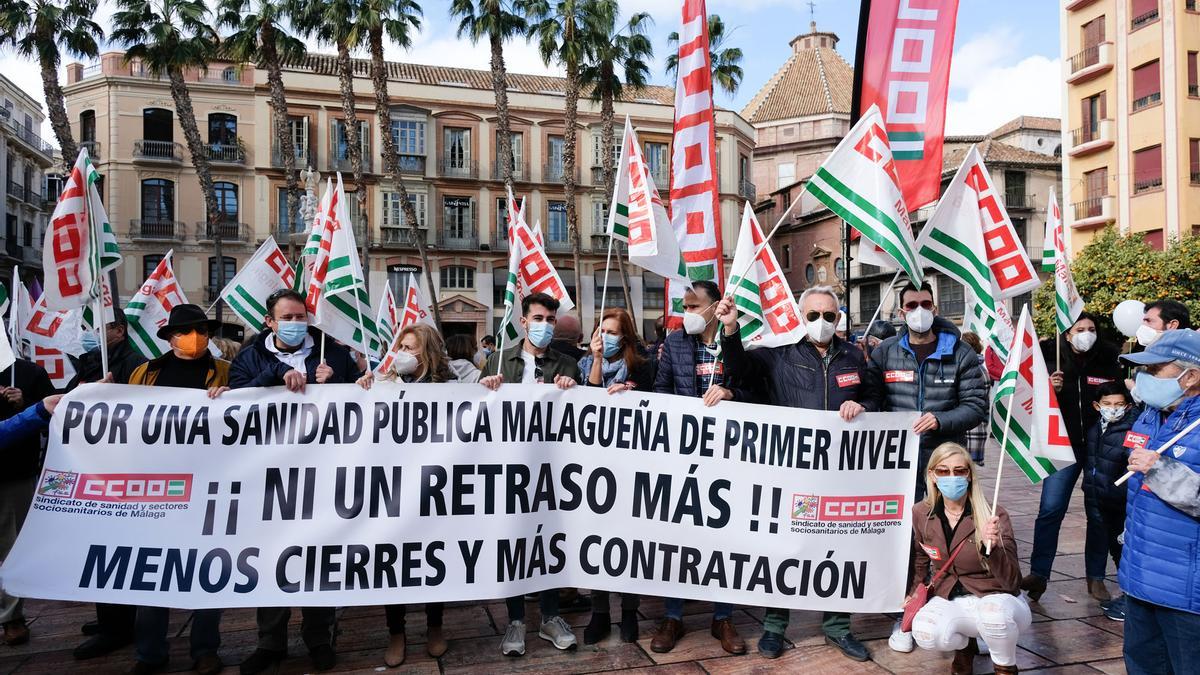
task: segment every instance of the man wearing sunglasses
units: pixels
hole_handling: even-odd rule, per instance
[[[717,317],[723,326],[721,343],[729,376],[748,382],[764,382],[766,403],[805,409],[838,411],[843,419],[850,420],[865,410],[878,410],[879,394],[866,389],[866,362],[862,351],[836,335],[836,328],[845,315],[839,310],[840,300],[830,286],[815,286],[805,290],[798,300],[807,335],[797,344],[771,348],[744,349],[739,334],[738,313],[732,296],[724,297],[717,308]],[[868,661],[871,653],[850,631],[850,613],[824,612],[822,626],[827,642],[855,661]],[[790,614],[788,609],[768,608],[764,620],[764,632],[758,643],[758,652],[769,659],[782,655]]]

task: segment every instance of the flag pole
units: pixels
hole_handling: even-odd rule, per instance
[[[1198,426],[1200,426],[1200,418],[1197,418],[1181,431],[1154,452],[1161,455],[1178,441],[1192,431]],[[1135,471],[1127,471],[1122,477],[1115,481],[1114,485],[1119,486],[1123,484],[1134,475]]]
[[[103,289],[105,281],[101,280],[102,290],[101,296],[95,299],[95,329],[98,334],[98,338],[101,360],[101,379],[106,378],[109,372],[106,333],[106,322],[103,307]]]
[[[1006,449],[1009,435],[1016,389],[1015,384],[1013,390],[1008,398],[1005,423],[1000,447],[1001,453],[998,463],[992,505],[991,505],[993,516],[996,512],[1004,463],[1004,456],[1008,454]],[[990,555],[991,547],[990,540],[986,545],[985,552]]]
[[[794,200],[780,217],[770,232],[765,236],[763,240],[753,252],[749,259],[750,264],[738,274],[734,274],[734,270],[730,270],[729,279],[743,276],[749,271],[750,265],[753,265],[761,251],[766,247],[773,236],[785,221],[787,217],[801,200],[798,198]],[[733,293],[727,287],[725,295],[730,295]]]
[[[12,344],[19,344],[16,328],[16,320],[21,300],[17,285],[20,283],[19,276],[19,265],[13,265],[13,289],[10,300],[9,333],[9,338]],[[16,366],[15,361],[10,370],[10,387],[16,388],[15,378]],[[14,349],[14,356],[18,353],[20,349]]]
[[[864,332],[864,338],[863,343],[865,347],[868,344],[865,339],[870,330],[873,325],[880,317],[883,303],[881,297],[881,301],[877,307],[875,313],[870,321],[866,325]],[[888,286],[888,295],[893,295],[895,285],[903,271],[899,268]],[[847,317],[847,325],[850,326],[849,317]],[[846,309],[849,310],[849,305]],[[864,351],[870,351],[868,349]]]
[[[601,329],[606,303],[607,288],[609,277],[611,261],[613,250],[613,238],[610,232],[606,260],[605,273],[604,277],[600,310],[598,317],[597,330]]]

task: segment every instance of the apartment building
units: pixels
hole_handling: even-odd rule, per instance
[[[13,265],[21,266],[23,280],[37,276],[42,267],[42,241],[48,217],[53,208],[53,200],[46,197],[46,173],[55,163],[55,149],[39,135],[45,117],[39,103],[4,76],[0,76],[0,181],[5,187],[5,197],[0,208],[4,223],[0,248],[0,278],[5,285],[11,285]]]
[[[1139,235],[1157,249],[1200,230],[1200,93],[1197,76],[1197,54],[1200,49],[1200,20],[1196,0],[1065,0],[1062,11],[1061,36],[1064,88],[1064,131],[1065,215],[1070,248],[1077,252],[1101,229],[1112,223],[1122,232]]]
[[[205,222],[203,202],[166,82],[150,77],[138,61],[127,62],[123,53],[105,53],[96,65],[69,64],[65,95],[75,131],[92,149],[104,179],[104,198],[127,260],[119,275],[119,294],[125,299],[168,249],[174,250],[175,268],[191,301],[215,301],[220,264],[229,279],[269,234],[286,247],[304,227],[287,219],[282,156],[273,137],[265,71],[229,64],[212,64],[206,71],[187,73],[197,120],[209,154],[221,213],[218,233]],[[380,134],[389,132],[395,140],[405,183],[429,251],[445,332],[478,335],[494,331],[502,315],[507,262],[504,189],[496,156],[497,119],[489,71],[389,62],[390,128],[378,128],[367,61],[356,61],[354,84],[368,213],[357,213],[357,199],[350,200],[353,219],[366,225],[356,236],[369,240],[369,284],[374,299],[385,282],[401,297],[401,288],[424,272],[396,190],[382,165]],[[586,98],[580,101],[576,208],[584,255],[581,270],[573,269],[564,198],[564,79],[509,73],[509,97],[517,197],[527,197],[527,220],[541,225],[551,257],[590,326],[604,290],[607,206],[600,165],[605,152],[619,152],[621,119],[631,116],[658,186],[669,186],[674,89],[658,86],[630,92],[616,105],[617,133],[613,148],[601,148],[599,106]],[[310,167],[324,178],[340,170],[349,192],[354,190],[334,56],[312,55],[285,69],[290,131],[295,141],[298,167]],[[754,142],[753,129],[734,111],[717,112],[718,162],[725,255],[733,256],[742,200],[755,189],[748,176]],[[630,291],[635,316],[647,330],[664,309],[663,279],[630,267]],[[622,305],[619,276],[614,270],[608,281],[608,305]],[[223,246],[220,261],[214,249],[217,233]]]

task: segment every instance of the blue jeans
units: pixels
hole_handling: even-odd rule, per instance
[[[559,615],[559,598],[557,588],[539,592],[539,605],[542,621]],[[506,599],[506,607],[509,621],[525,621],[525,611],[524,596],[517,595]]]
[[[1200,619],[1200,615],[1148,603],[1126,595],[1126,620],[1124,624],[1124,653],[1125,665],[1128,675],[1181,675],[1200,672]]]
[[[1043,481],[1038,515],[1035,523],[1034,538],[1030,564],[1030,574],[1049,579],[1057,549],[1060,529],[1074,489],[1083,467],[1078,462],[1053,473]]]
[[[664,598],[666,618],[682,620],[682,615],[684,603],[684,599],[672,598]],[[713,603],[713,620],[716,621],[727,619],[732,616],[733,606],[726,603]]]
[[[135,635],[136,658],[139,662],[155,665],[167,662],[169,649],[167,637],[170,609],[161,607],[143,607],[137,607]],[[207,654],[215,654],[220,646],[220,621],[222,610],[218,609],[193,610],[193,616],[190,628],[190,654],[193,660]]]

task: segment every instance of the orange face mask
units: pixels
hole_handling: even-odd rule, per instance
[[[192,330],[186,333],[176,335],[174,346],[181,354],[185,358],[193,359],[198,358],[206,352],[208,344],[208,337],[195,330]]]

